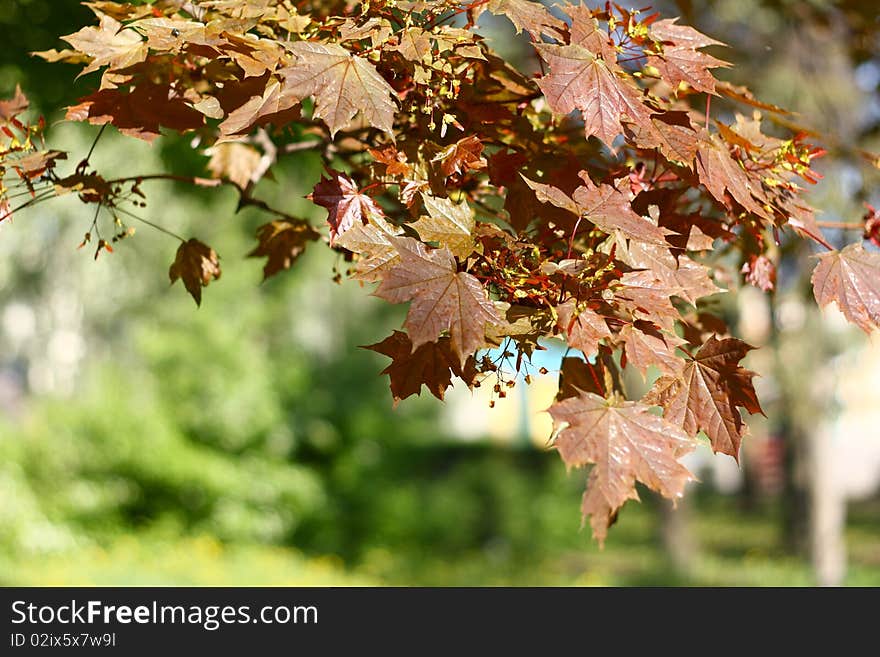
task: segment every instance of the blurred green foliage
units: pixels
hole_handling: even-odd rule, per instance
[[[26,308],[34,318],[31,333],[7,339],[0,357],[0,373],[27,392],[0,421],[0,584],[579,584],[809,584],[809,568],[782,549],[776,507],[746,512],[733,500],[719,500],[703,489],[695,495],[694,526],[703,549],[688,575],[674,573],[660,547],[654,501],[628,505],[602,552],[577,525],[582,473],[567,474],[556,456],[534,449],[461,442],[445,434],[435,399],[409,399],[393,410],[380,356],[356,347],[381,340],[402,322],[401,310],[376,301],[355,283],[333,284],[332,269],[346,267],[318,243],[290,272],[259,285],[261,262],[241,257],[253,247],[253,230],[266,218],[248,210],[235,214],[235,194],[155,185],[142,216],[178,232],[202,237],[222,254],[223,278],[208,288],[198,311],[179,284],[169,289],[165,275],[177,244],[147,227],[97,262],[75,248],[92,219],[77,203],[59,202],[22,216],[0,231],[0,310],[6,325],[10,307]],[[58,47],[55,36],[71,32],[89,20],[89,12],[72,0],[0,0],[0,22],[7,40],[0,64],[0,92],[9,93],[18,82],[50,118],[93,81],[72,82],[75,70],[26,58],[27,51]],[[206,159],[178,138],[154,148],[107,134],[96,149],[98,169],[139,172],[166,168],[199,173]],[[321,220],[304,196],[319,176],[319,160],[305,155],[275,170],[277,182],[263,181],[257,193],[291,212]],[[848,583],[880,585],[880,535],[874,507],[867,507],[850,523],[851,566]],[[59,147],[85,152],[97,130],[66,128],[56,132]],[[40,387],[37,371],[71,361],[71,386]],[[80,336],[83,354],[79,360],[49,348],[61,330]]]

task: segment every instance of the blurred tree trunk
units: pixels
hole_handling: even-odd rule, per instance
[[[780,331],[776,318],[775,294],[771,299],[772,324],[770,344],[774,351],[775,377],[781,389],[774,413],[781,420],[777,430],[785,445],[784,487],[782,497],[782,529],[784,545],[795,553],[809,558],[816,583],[822,586],[837,586],[843,582],[846,570],[845,525],[845,501],[834,480],[832,436],[822,425],[821,418],[828,415],[827,390],[835,385],[833,366],[828,362],[835,349],[822,330]],[[816,388],[815,381],[821,381],[821,389]]]
[[[693,573],[694,565],[698,555],[698,545],[693,532],[692,521],[692,506],[688,496],[678,500],[674,506],[672,501],[663,498],[659,498],[659,528],[661,541],[666,557],[677,575],[687,577]]]
[[[842,585],[846,571],[845,520],[845,500],[833,477],[833,438],[829,431],[816,430],[809,435],[807,454],[809,477],[809,551],[816,583],[820,586],[837,586]]]

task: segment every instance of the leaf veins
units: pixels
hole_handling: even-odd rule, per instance
[[[819,255],[819,262],[812,275],[812,281],[815,298],[821,308],[835,301],[839,308],[849,321],[856,324],[868,334],[880,325],[880,254],[868,251],[859,243],[853,243],[838,251],[833,251]]]
[[[411,238],[396,237],[391,239],[400,256],[400,262],[387,272],[375,294],[393,303],[412,301],[405,323],[415,349],[428,342],[436,342],[444,331],[448,330],[452,349],[462,363],[473,353],[485,344],[486,323],[499,324],[502,320],[477,278],[464,272],[458,272],[455,258],[447,248],[430,250],[422,243]]]
[[[714,451],[724,453],[738,459],[739,449],[746,427],[737,407],[743,407],[750,413],[763,413],[752,383],[755,374],[737,364],[753,347],[738,339],[730,338],[719,340],[713,334],[677,375],[661,377],[643,399],[645,403],[663,406],[665,418],[694,436],[701,430],[709,437]]]
[[[290,44],[289,48],[296,59],[294,65],[281,70],[280,74],[284,77],[284,91],[289,92],[300,99],[310,96],[315,98],[314,118],[322,118],[327,125],[332,135],[350,126],[356,114],[360,113],[369,124],[391,135],[396,106],[394,90],[377,71],[374,65],[365,59],[354,55],[339,45],[300,41]]]
[[[680,498],[688,481],[695,479],[678,459],[695,448],[695,441],[676,425],[651,413],[649,406],[636,402],[609,400],[590,392],[582,392],[577,396],[556,402],[548,409],[557,430],[555,446],[566,465],[576,467],[594,464],[583,500],[582,510],[585,516],[590,516],[594,536],[601,544],[618,509],[629,499],[639,499],[634,485],[638,481],[668,498]]]
[[[341,235],[357,223],[367,224],[371,216],[384,216],[383,211],[371,197],[361,192],[350,177],[342,172],[327,168],[328,178],[322,177],[307,198],[327,209],[331,245]]]

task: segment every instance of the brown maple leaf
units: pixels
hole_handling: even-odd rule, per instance
[[[377,162],[385,166],[385,173],[390,176],[407,176],[412,173],[412,167],[407,162],[407,158],[406,154],[399,151],[392,144],[381,149],[368,149],[370,153]]]
[[[466,272],[458,272],[455,258],[447,248],[429,250],[422,242],[406,237],[396,237],[391,240],[399,252],[400,262],[386,273],[374,294],[392,303],[412,302],[404,324],[415,348],[425,343],[438,341],[444,331],[448,331],[452,342],[451,348],[462,364],[472,354],[484,345],[486,324],[495,324],[503,322],[478,279]]]
[[[300,109],[299,105],[301,98],[282,86],[281,82],[274,78],[270,78],[261,94],[252,96],[248,100],[231,111],[220,125],[221,138],[225,139],[247,134],[255,127],[267,124],[282,125],[296,120],[300,114]]]
[[[652,270],[625,272],[619,280],[619,285],[614,288],[614,301],[617,306],[628,311],[633,317],[642,318],[661,325],[665,329],[671,331],[675,321],[680,317],[680,313],[673,305],[670,297],[677,293],[677,289],[670,289],[667,283],[660,279]]]
[[[664,19],[650,25],[650,36],[660,43],[660,55],[648,55],[648,63],[657,69],[663,79],[675,88],[683,81],[698,91],[715,94],[715,80],[708,69],[729,66],[730,64],[698,50],[707,46],[724,44],[709,37],[688,26],[676,25],[676,19]]]
[[[812,275],[812,282],[815,299],[821,308],[835,301],[838,307],[850,322],[854,323],[868,334],[880,326],[880,254],[868,251],[859,243],[853,243],[838,251],[831,251],[819,255],[819,262]]]
[[[204,125],[204,115],[187,103],[170,84],[155,84],[141,81],[135,88],[126,92],[119,89],[102,89],[84,98],[76,105],[68,108],[65,118],[71,121],[87,121],[94,125],[113,124],[121,133],[151,142],[159,136],[161,127],[168,127],[182,133]]]
[[[83,75],[96,70],[107,65],[110,70],[123,69],[146,60],[148,52],[147,43],[136,30],[126,28],[118,21],[108,15],[101,15],[98,27],[87,26],[73,34],[61,37],[76,49],[92,58],[91,62],[79,75]]]
[[[672,162],[678,162],[691,167],[696,156],[698,145],[698,134],[694,128],[687,113],[682,111],[668,111],[652,115],[650,124],[628,124],[627,129],[633,134],[633,140],[638,147],[651,148],[656,147],[662,155]]]
[[[638,320],[632,324],[625,325],[621,330],[618,338],[624,345],[624,357],[623,364],[629,364],[636,368],[644,378],[649,367],[653,365],[663,373],[674,373],[679,371],[682,365],[682,360],[676,353],[676,348],[686,342],[680,338],[668,332],[661,331],[644,320]]]
[[[447,198],[436,197],[428,194],[422,194],[423,201],[429,215],[422,217],[412,225],[423,241],[437,242],[441,246],[447,247],[454,255],[463,260],[473,252],[475,244],[472,234],[475,226],[475,214],[465,198],[458,204]]]
[[[596,359],[595,364],[577,357],[563,357],[560,368],[558,392],[556,396],[557,401],[577,396],[582,392],[591,392],[603,397],[607,394],[604,388],[605,369],[601,359]]]
[[[542,3],[529,0],[489,0],[485,7],[492,14],[506,17],[513,23],[517,34],[521,34],[523,30],[527,31],[535,41],[540,41],[542,33],[552,37],[561,33],[566,28],[565,23],[551,14]]]
[[[738,458],[741,441],[746,429],[738,407],[742,407],[750,413],[763,413],[752,383],[755,373],[740,366],[739,362],[753,347],[735,338],[717,339],[713,334],[693,357],[688,357],[685,366],[675,375],[661,377],[643,399],[645,403],[662,406],[667,420],[681,427],[690,435],[695,436],[701,429],[709,437],[713,450]]]
[[[353,278],[369,282],[378,282],[388,270],[399,262],[399,256],[397,250],[390,240],[394,237],[400,235],[403,231],[398,227],[377,216],[372,216],[367,224],[358,223],[336,239],[335,245],[360,255]]]
[[[596,186],[585,171],[580,176],[585,183],[574,191],[573,198],[584,216],[605,232],[610,234],[615,230],[619,230],[631,239],[666,246],[666,231],[647,219],[636,214],[632,209],[631,198],[616,187],[604,183]]]
[[[633,211],[630,198],[623,192],[611,185],[603,183],[598,186],[593,183],[586,172],[581,172],[580,176],[584,184],[574,190],[573,199],[557,187],[523,178],[530,188],[535,191],[538,200],[543,203],[548,203],[579,216],[583,216],[603,231],[611,235],[617,229],[631,239],[668,246],[665,237],[668,232]]]
[[[660,140],[656,136],[652,139],[646,138],[657,131],[651,122],[652,111],[644,104],[640,91],[628,80],[624,78],[624,73],[615,62],[605,60],[581,45],[561,45],[537,44],[535,48],[550,68],[550,73],[536,82],[554,113],[565,116],[578,109],[582,115],[586,137],[595,136],[611,148],[616,137],[623,133],[625,123],[635,124],[644,133],[645,147],[656,146]]]
[[[431,33],[419,27],[409,27],[398,34],[399,43],[395,48],[405,59],[415,62],[422,62],[426,55],[431,55],[432,51],[431,38]]]
[[[243,190],[247,189],[253,181],[254,174],[258,171],[261,161],[261,155],[257,149],[250,145],[238,142],[227,142],[216,144],[210,148],[210,158],[207,166],[213,177],[219,179],[227,179]]]
[[[590,356],[597,351],[601,339],[611,337],[611,333],[605,321],[601,315],[586,307],[578,308],[575,299],[570,299],[556,307],[558,318],[558,329],[565,338],[569,346],[579,350],[586,356]]]
[[[684,255],[673,256],[669,249],[651,244],[632,242],[628,254],[628,264],[636,268],[647,270],[661,283],[667,288],[668,296],[677,296],[696,306],[696,300],[722,291],[711,279],[709,269]]]
[[[169,277],[172,284],[179,278],[183,280],[184,286],[199,306],[201,302],[201,288],[208,285],[211,281],[220,278],[221,272],[218,255],[212,248],[193,238],[181,244],[176,253],[175,260],[169,269]]]
[[[355,224],[359,222],[367,224],[371,216],[383,217],[384,213],[378,204],[369,196],[359,191],[353,180],[344,173],[328,168],[328,178],[322,177],[307,198],[328,210],[328,223],[330,227],[330,244],[334,244],[336,238],[343,234]]]
[[[268,257],[263,269],[264,281],[283,270],[289,269],[296,260],[304,251],[308,242],[320,239],[320,235],[306,221],[275,220],[260,226],[257,231],[258,246],[249,253],[248,257]]]
[[[23,112],[29,107],[29,102],[26,96],[21,90],[20,85],[16,85],[15,94],[11,99],[0,101],[0,120],[6,122],[10,121]]]
[[[566,466],[577,467],[593,464],[582,509],[585,515],[590,515],[594,536],[602,544],[614,513],[629,499],[639,499],[634,485],[638,481],[666,497],[674,499],[682,496],[686,483],[695,477],[679,462],[680,458],[695,448],[695,441],[679,427],[651,413],[649,406],[637,402],[609,400],[589,392],[582,392],[577,396],[556,402],[548,409],[557,430],[554,444]]]
[[[746,210],[764,219],[771,219],[771,215],[754,197],[761,194],[758,182],[754,183],[736,160],[731,156],[727,146],[714,135],[708,138],[703,137],[699,142],[696,161],[696,172],[700,180],[714,198],[727,207],[731,205],[725,197],[725,190]]]
[[[394,90],[367,59],[353,55],[346,49],[336,44],[323,44],[305,41],[299,41],[287,45],[295,59],[295,64],[278,72],[284,79],[284,92],[301,99],[311,96],[315,99],[314,117],[323,119],[332,135],[350,126],[356,114],[360,113],[367,123],[391,135],[396,108]]]
[[[438,399],[443,400],[446,389],[452,384],[452,375],[459,376],[470,386],[476,376],[476,367],[473,357],[469,358],[462,367],[452,349],[451,340],[446,336],[437,341],[423,344],[414,350],[409,335],[400,331],[394,331],[392,335],[379,343],[363,347],[390,357],[393,361],[381,372],[389,376],[391,389],[395,405],[401,400],[413,395],[420,395],[422,384]]]
[[[487,162],[481,155],[484,147],[478,136],[473,135],[464,138],[445,148],[431,160],[440,163],[441,172],[444,177],[448,177],[455,173],[462,174],[472,170],[480,170],[486,168]]]
[[[593,10],[585,5],[571,5],[564,7],[564,12],[571,17],[570,34],[570,43],[582,46],[611,64],[617,62],[617,52],[614,42],[608,32],[600,28],[598,21],[593,15]]]

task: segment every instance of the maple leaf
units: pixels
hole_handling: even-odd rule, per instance
[[[751,379],[756,375],[738,364],[753,347],[735,338],[717,339],[713,334],[693,357],[688,357],[685,365],[676,375],[660,377],[642,401],[646,403],[662,406],[667,420],[681,427],[690,435],[695,436],[701,429],[709,437],[714,451],[728,454],[738,460],[739,448],[746,428],[737,407],[743,407],[750,413],[762,413]]]
[[[218,256],[215,251],[198,240],[193,238],[181,244],[177,251],[175,260],[169,269],[169,277],[172,284],[182,278],[185,288],[199,306],[201,302],[201,288],[208,285],[213,280],[220,279],[221,273]]]
[[[603,397],[606,393],[603,383],[604,379],[604,366],[599,358],[595,364],[577,357],[564,357],[560,366],[559,387],[556,399],[561,400],[577,396],[582,392],[591,392]]]
[[[564,7],[565,13],[572,19],[570,27],[570,43],[582,46],[599,56],[607,62],[612,63],[617,62],[617,51],[613,40],[607,31],[600,29],[598,21],[593,15],[593,10],[584,5],[571,5]]]
[[[386,174],[390,176],[408,175],[412,173],[412,168],[407,162],[407,157],[405,153],[401,153],[393,146],[388,146],[382,149],[369,149],[370,153],[377,162],[384,165]]]
[[[656,68],[660,73],[661,77],[675,88],[683,81],[698,91],[715,94],[715,80],[708,68],[728,67],[730,64],[698,50],[703,47],[724,44],[709,37],[688,26],[676,25],[676,19],[665,19],[653,23],[650,27],[651,37],[662,43],[659,55],[648,54],[648,63]]]
[[[275,70],[281,60],[284,50],[280,44],[272,39],[254,38],[252,34],[242,35],[236,35],[224,30],[222,35],[225,42],[223,52],[242,68],[245,77],[256,77]]]
[[[176,18],[160,17],[150,17],[130,24],[146,37],[148,47],[155,51],[168,51],[177,53],[189,44],[208,45],[219,45],[221,41],[218,37],[208,39],[205,23]]]
[[[330,240],[332,245],[337,237],[343,234],[359,221],[366,225],[371,215],[384,216],[382,209],[371,197],[359,191],[354,182],[344,173],[327,168],[328,178],[322,177],[307,198],[328,210],[328,223],[330,227]]]
[[[431,33],[426,31],[419,27],[411,27],[399,33],[399,43],[395,48],[402,56],[408,60],[416,62],[420,62],[424,59],[426,55],[430,55],[432,50],[431,43]]]
[[[523,30],[527,31],[535,41],[540,41],[542,33],[552,37],[557,35],[565,29],[565,23],[551,14],[542,3],[529,0],[489,0],[485,7],[492,14],[506,17],[513,23],[517,34],[521,34]]]
[[[812,275],[812,282],[815,299],[821,308],[835,301],[837,306],[850,322],[854,323],[867,333],[871,333],[875,328],[880,327],[880,254],[868,251],[859,243],[853,243],[838,251],[832,251],[818,255],[819,261]]]
[[[435,342],[424,343],[414,350],[409,335],[400,331],[394,331],[392,335],[379,343],[363,347],[392,358],[392,362],[381,372],[389,376],[391,389],[395,405],[400,401],[412,395],[420,395],[422,384],[438,399],[443,400],[446,389],[452,385],[452,375],[458,376],[470,384],[476,375],[475,363],[472,356],[462,367],[452,349],[450,339],[446,336]]]
[[[115,126],[124,134],[150,142],[158,137],[162,126],[174,129],[180,132],[196,129],[204,124],[204,115],[194,109],[182,98],[178,95],[172,86],[165,84],[161,85],[143,82],[127,93],[114,89],[102,89],[82,99],[79,104],[69,107],[65,119],[72,121],[87,121],[95,126],[110,123]]]
[[[126,28],[118,21],[108,15],[101,15],[98,27],[85,27],[73,34],[61,37],[79,51],[91,57],[92,61],[79,75],[87,74],[106,65],[111,70],[123,69],[144,61],[148,53],[147,43],[135,30]]]
[[[581,351],[586,357],[597,351],[601,339],[612,336],[604,319],[592,310],[588,308],[578,308],[575,299],[570,299],[556,307],[558,318],[558,329],[570,346]]]
[[[303,253],[308,242],[318,240],[321,236],[305,221],[275,220],[260,226],[257,231],[258,246],[249,253],[248,257],[268,257],[263,269],[264,281],[283,270],[289,269],[299,256]]]
[[[538,44],[534,47],[550,67],[550,73],[537,81],[552,111],[564,116],[578,109],[583,116],[585,137],[596,136],[610,148],[617,136],[623,133],[625,123],[635,124],[649,136],[657,130],[651,123],[651,111],[644,103],[640,93],[633,84],[623,78],[623,74],[617,64],[603,59],[581,45],[560,45]],[[646,141],[646,147],[657,145],[659,141],[656,137]]]
[[[696,164],[696,172],[700,180],[715,199],[726,206],[730,206],[725,196],[725,189],[741,205],[750,212],[765,219],[771,219],[770,214],[755,199],[752,193],[761,193],[753,185],[746,173],[737,161],[731,156],[727,146],[714,135],[701,139],[698,146]]]
[[[11,168],[15,170],[21,179],[34,179],[41,175],[49,169],[54,169],[57,160],[63,160],[67,159],[67,153],[60,151],[53,150],[47,151],[30,152],[22,157],[14,159],[10,158],[6,160],[6,164]]]
[[[619,334],[619,339],[625,346],[625,363],[634,366],[644,377],[649,367],[653,365],[663,373],[675,373],[679,371],[682,365],[681,359],[676,353],[676,348],[686,342],[672,334],[662,332],[644,321],[638,320],[632,324],[625,325]]]
[[[463,260],[474,251],[474,240],[472,234],[475,224],[475,215],[465,198],[459,203],[454,203],[451,199],[436,197],[423,193],[422,198],[430,216],[424,216],[412,225],[423,241],[438,242],[440,246],[446,246],[456,257]]]
[[[699,298],[723,291],[710,279],[710,269],[681,254],[676,258],[668,249],[651,244],[633,242],[628,253],[628,263],[633,267],[649,271],[668,291],[667,297],[675,294],[694,306]]]
[[[593,464],[583,506],[584,515],[590,515],[594,536],[602,544],[614,513],[629,499],[639,499],[634,485],[638,481],[666,497],[674,499],[682,496],[686,484],[695,477],[679,462],[680,458],[695,448],[695,441],[680,428],[665,419],[652,414],[649,406],[638,402],[609,400],[590,392],[582,392],[577,396],[556,402],[548,409],[557,430],[554,445],[567,467],[578,467]]]
[[[503,322],[479,281],[468,273],[458,272],[454,255],[446,248],[429,250],[420,242],[411,238],[397,237],[391,239],[399,254],[401,261],[386,273],[374,294],[392,303],[412,302],[404,324],[415,348],[425,343],[437,341],[442,332],[449,330],[453,351],[459,358],[459,362],[464,363],[468,356],[484,345],[486,323],[497,324]]]
[[[356,223],[348,230],[337,238],[335,242],[336,246],[344,248],[360,255],[362,259],[358,262],[356,272],[353,278],[369,282],[375,282],[380,280],[388,270],[399,262],[399,256],[397,250],[390,239],[402,233],[402,229],[392,225],[380,217],[375,215],[370,217],[368,224]]]
[[[282,125],[292,121],[299,117],[300,111],[299,105],[301,98],[283,88],[281,82],[271,77],[261,95],[255,95],[228,114],[226,118],[220,125],[221,138],[232,138],[249,133],[254,127],[271,123],[277,125]]]
[[[605,232],[610,234],[616,229],[632,239],[666,246],[665,231],[647,219],[636,214],[632,209],[631,198],[615,187],[604,183],[596,186],[585,171],[580,174],[584,184],[574,191],[573,198],[584,216]]]
[[[620,308],[628,310],[634,317],[647,319],[652,323],[657,323],[667,330],[672,330],[675,321],[680,318],[680,313],[673,305],[670,298],[677,290],[670,290],[668,285],[649,270],[626,272],[619,280],[619,284],[614,291],[614,301]]]
[[[252,146],[238,142],[228,142],[216,144],[210,148],[210,159],[207,166],[213,177],[218,179],[223,178],[227,179],[243,190],[247,189],[253,180],[254,174],[258,170],[261,160],[261,154]]]
[[[551,185],[536,182],[523,177],[525,181],[535,192],[539,201],[552,204],[580,216],[585,217],[606,233],[611,234],[617,229],[631,239],[667,246],[666,231],[635,213],[632,208],[631,201],[624,193],[615,187],[604,183],[596,186],[584,171],[580,175],[584,183],[574,191],[572,199],[560,189]]]
[[[444,177],[448,177],[454,173],[462,174],[470,170],[477,170],[486,168],[487,162],[481,155],[484,147],[478,136],[471,136],[464,138],[445,148],[431,160],[440,162],[441,173]]]
[[[315,99],[314,118],[322,118],[333,135],[351,125],[356,114],[360,113],[369,124],[391,135],[396,107],[394,90],[377,71],[374,65],[365,59],[354,55],[339,45],[333,44],[322,44],[302,41],[293,43],[288,46],[295,59],[294,65],[278,71],[284,79],[284,90],[300,99],[311,96]]]
[[[696,156],[698,145],[698,135],[693,126],[687,113],[679,111],[668,111],[652,115],[650,124],[632,124],[627,126],[628,130],[632,132],[635,144],[641,147],[648,148],[656,147],[664,157],[673,162],[680,162],[690,167]]]
[[[27,98],[21,90],[20,85],[16,85],[15,94],[11,99],[0,101],[0,120],[6,122],[10,121],[23,112],[29,107],[29,102]]]

